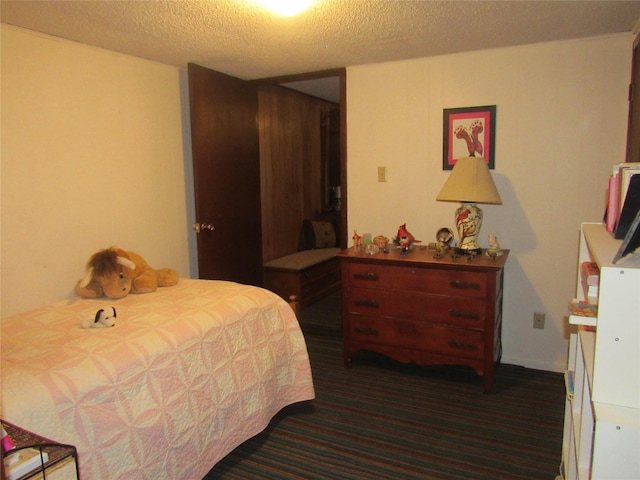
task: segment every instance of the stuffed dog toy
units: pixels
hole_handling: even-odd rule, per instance
[[[87,315],[83,317],[81,324],[82,328],[98,328],[111,327],[115,326],[115,320],[117,316],[116,309],[111,306],[104,309],[100,309],[96,312],[95,316]]]
[[[171,286],[178,283],[178,275],[176,271],[170,268],[156,269],[151,268],[141,256],[133,252],[128,252],[116,247],[112,247],[96,253],[90,258],[86,266],[86,274],[75,286],[76,295],[86,298],[98,298],[104,296],[114,299],[122,298],[131,293],[149,293],[154,291],[159,287]]]

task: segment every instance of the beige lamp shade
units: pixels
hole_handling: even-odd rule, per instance
[[[503,204],[485,159],[481,157],[467,157],[458,159],[451,172],[447,180],[435,200],[442,201],[491,204]]]

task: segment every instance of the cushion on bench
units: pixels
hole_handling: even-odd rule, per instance
[[[303,220],[303,249],[307,250],[314,249],[318,249],[335,248],[337,245],[337,239],[335,231],[335,227],[333,223],[329,221],[309,220]]]

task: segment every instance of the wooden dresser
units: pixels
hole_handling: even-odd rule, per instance
[[[343,302],[344,363],[350,367],[352,354],[360,350],[368,350],[380,353],[402,362],[413,362],[420,365],[464,365],[472,368],[478,375],[483,376],[485,392],[492,392],[494,363],[500,360],[501,344],[503,273],[508,253],[493,259],[482,254],[469,261],[465,256],[455,260],[448,254],[442,259],[436,259],[434,250],[417,247],[406,255],[401,255],[398,249],[392,247],[390,252],[371,255],[352,247],[337,254],[341,261]]]

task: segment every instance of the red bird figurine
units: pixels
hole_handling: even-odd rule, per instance
[[[406,227],[406,223],[398,227],[398,231],[397,236],[398,240],[402,240],[400,239],[405,238],[410,242],[408,243],[421,243],[421,240],[417,240],[411,233],[407,231]]]

